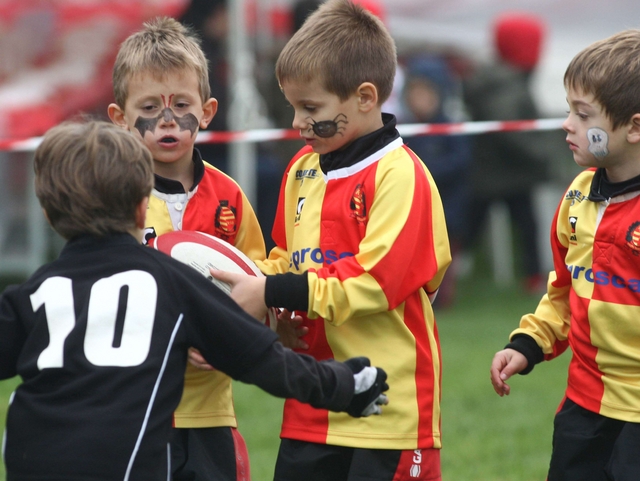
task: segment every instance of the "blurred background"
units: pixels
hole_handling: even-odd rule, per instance
[[[381,18],[397,42],[399,65],[394,92],[383,108],[395,114],[400,125],[500,120],[557,119],[550,128],[518,132],[497,132],[468,135],[402,135],[433,173],[443,198],[454,259],[436,303],[445,359],[443,401],[445,480],[543,479],[550,450],[551,419],[562,394],[566,359],[538,369],[516,388],[510,400],[498,399],[490,389],[488,371],[493,352],[501,348],[521,315],[534,308],[552,264],[548,241],[550,220],[568,182],[577,172],[559,124],[567,109],[562,79],[569,60],[588,44],[624,29],[640,27],[633,0],[496,0],[354,0]],[[159,15],[173,16],[198,31],[209,62],[212,94],[221,104],[210,130],[240,132],[290,128],[292,115],[272,73],[279,51],[320,0],[0,0],[0,199],[0,284],[21,281],[58,253],[63,241],[47,226],[33,192],[31,158],[39,136],[55,124],[82,113],[106,119],[106,107],[112,100],[111,69],[119,44],[146,20]],[[303,145],[295,139],[263,142],[198,142],[204,159],[238,179],[257,211],[268,245],[282,172],[293,154]],[[252,402],[238,407],[239,416],[248,416],[243,434],[248,438],[255,480],[268,479],[277,441],[280,403],[254,394],[236,396]]]
[[[106,119],[106,106],[112,101],[111,68],[119,43],[148,19],[160,15],[172,16],[195,28],[209,59],[212,94],[219,100],[220,109],[209,129],[215,131],[290,128],[291,114],[273,75],[274,64],[281,47],[322,0],[0,0],[0,134],[0,275],[26,276],[57,253],[61,243],[45,224],[31,190],[29,161],[38,138],[50,127],[81,112]],[[635,25],[631,0],[615,0],[604,6],[594,0],[448,0],[356,0],[382,19],[396,41],[400,60],[395,90],[384,109],[397,115],[399,124],[547,118],[562,118],[566,109],[562,77],[569,60],[587,44]],[[488,259],[491,278],[499,285],[508,285],[522,278],[526,288],[538,290],[541,276],[550,268],[547,224],[566,184],[576,171],[559,128],[552,131],[461,136],[432,136],[407,140],[434,173],[445,202],[456,262],[450,278],[478,271],[477,250]],[[204,159],[236,177],[254,204],[270,247],[271,225],[281,173],[300,143],[294,140],[262,142],[199,143]],[[490,72],[510,54],[516,74],[496,80],[479,79],[483,69]],[[514,19],[499,47],[497,24],[504,15],[532,17]],[[489,155],[486,145],[505,144],[501,152]],[[528,21],[533,19],[539,32],[527,36]],[[520,45],[521,53],[503,51],[505,45]],[[503,163],[489,166],[483,157],[501,158]],[[507,87],[520,99],[507,103]],[[475,105],[485,97],[489,106]]]

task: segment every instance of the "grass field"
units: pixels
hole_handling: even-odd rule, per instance
[[[538,298],[522,295],[517,289],[497,290],[488,282],[471,280],[461,284],[459,300],[454,307],[436,312],[443,353],[443,438],[442,465],[443,481],[544,481],[550,453],[553,415],[563,395],[569,353],[552,362],[539,365],[530,375],[517,377],[511,381],[512,393],[509,397],[500,398],[494,393],[489,381],[489,367],[494,353],[506,344],[508,333],[517,325],[520,315],[533,309]],[[256,387],[235,383],[235,399],[240,429],[248,443],[253,481],[267,481],[271,479],[279,441],[282,401],[265,394]],[[0,383],[0,418],[4,420],[7,400],[17,381],[11,380]],[[4,479],[4,468],[0,465],[0,479]]]

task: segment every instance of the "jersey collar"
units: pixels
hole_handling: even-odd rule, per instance
[[[396,139],[400,137],[396,127],[396,119],[394,115],[386,113],[382,113],[383,127],[371,133],[358,138],[344,149],[320,155],[320,165],[321,169],[325,175],[334,170],[347,168],[369,157],[377,152]]]
[[[595,173],[592,180],[589,197],[589,200],[596,202],[602,202],[627,193],[640,191],[640,176],[634,177],[625,181],[616,183],[612,182],[607,178],[605,169],[601,168],[598,168]]]
[[[154,174],[155,182],[154,188],[158,191],[167,194],[176,194],[185,193],[184,188],[181,182]],[[194,166],[194,182],[189,190],[192,191],[196,188],[204,176],[205,168],[201,154],[197,148],[194,148],[192,159]]]

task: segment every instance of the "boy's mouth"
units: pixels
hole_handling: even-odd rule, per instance
[[[172,136],[165,136],[160,139],[159,142],[165,144],[172,144],[177,142],[178,141],[177,138],[176,138]]]

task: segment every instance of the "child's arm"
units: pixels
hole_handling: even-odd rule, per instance
[[[501,396],[510,394],[510,387],[505,381],[509,379],[512,375],[519,373],[528,367],[528,362],[525,356],[521,353],[513,349],[508,348],[496,353],[492,362],[490,372],[492,385],[497,394]]]
[[[264,293],[266,277],[258,277],[211,269],[210,272],[213,277],[232,286],[231,298],[249,314],[256,319],[263,319],[267,313],[267,307],[265,303]]]
[[[254,262],[261,261],[266,257],[266,251],[263,233],[254,210],[243,192],[241,190],[239,194],[241,198],[242,214],[241,220],[235,240],[234,246],[240,250]]]
[[[333,360],[317,361],[310,356],[296,353],[284,348],[278,343],[274,343],[271,348],[259,359],[247,373],[237,378],[242,382],[254,384],[274,396],[288,398],[293,398],[317,408],[330,410],[336,412],[345,412],[354,417],[368,416],[372,414],[381,414],[382,410],[381,406],[389,403],[385,393],[389,387],[386,382],[387,376],[384,370],[370,366],[370,359],[363,357],[351,358],[342,363]]]

